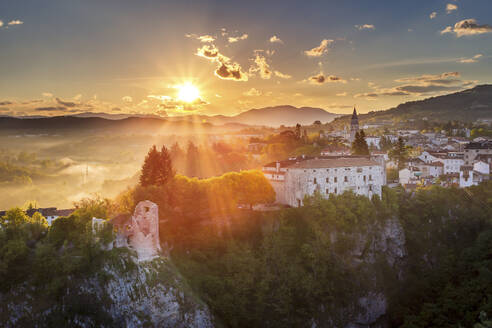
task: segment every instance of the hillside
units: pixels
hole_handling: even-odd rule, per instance
[[[418,101],[414,101],[401,104],[396,107],[384,111],[372,112],[365,115],[360,115],[360,119],[366,122],[372,121],[389,120],[398,121],[412,119],[421,119],[425,117],[430,121],[446,122],[452,120],[466,121],[471,122],[481,118],[492,118],[492,85],[481,85],[463,91],[441,96],[433,97]]]
[[[22,132],[31,134],[46,133],[81,133],[85,134],[96,131],[101,132],[108,132],[120,134],[137,133],[139,132],[165,134],[186,134],[191,133],[195,134],[206,133],[212,131],[216,132],[237,131],[244,127],[237,125],[229,125],[218,127],[206,122],[170,121],[160,118],[151,118],[131,117],[120,119],[112,119],[97,117],[57,116],[59,117],[47,117],[26,119],[11,117],[0,117],[0,131],[7,134]]]
[[[259,124],[273,126],[283,125],[292,126],[297,124],[308,125],[313,123],[314,121],[319,120],[323,123],[328,123],[338,116],[337,114],[330,113],[321,108],[303,107],[298,108],[293,106],[286,105],[282,106],[268,107],[249,110],[233,117],[233,120],[242,123],[252,125],[257,125]]]

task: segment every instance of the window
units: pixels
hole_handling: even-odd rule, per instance
[[[337,183],[337,177],[334,177],[334,182]]]
[[[313,180],[314,185],[315,184],[317,184],[317,180],[315,177]]]
[[[360,173],[362,173],[362,168],[357,168],[357,172]]]
[[[369,191],[372,191],[372,185],[369,186]]]
[[[326,194],[329,194],[329,189],[326,189]]]
[[[366,175],[363,176],[363,181],[366,182]]]
[[[344,176],[344,182],[348,182],[348,177],[346,176]]]
[[[336,195],[337,192],[337,188],[335,187],[334,192]]]
[[[369,180],[372,181],[372,175],[369,175]]]
[[[326,178],[326,183],[329,183],[329,177]]]

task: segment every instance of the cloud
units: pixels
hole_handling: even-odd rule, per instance
[[[437,12],[432,12],[429,16],[430,19],[432,19],[436,18],[437,14]]]
[[[340,104],[336,103],[332,103],[326,106],[323,106],[330,109],[340,109],[349,108],[353,108],[353,105]]]
[[[262,92],[260,91],[255,88],[252,88],[247,91],[243,93],[243,95],[248,96],[258,96],[262,95]]]
[[[476,35],[488,33],[492,33],[492,26],[486,24],[482,25],[477,24],[476,19],[466,19],[456,23],[453,27],[449,26],[440,32],[442,34],[450,33],[454,33],[458,37]]]
[[[270,43],[278,43],[283,44],[284,42],[279,38],[275,35],[273,35],[269,40]]]
[[[200,36],[196,34],[185,34],[185,37],[189,38],[193,38],[198,40],[201,42],[206,43],[210,43],[215,41],[217,39],[213,36],[209,35],[204,35]]]
[[[422,83],[443,84],[450,84],[461,81],[453,78],[460,76],[459,72],[446,72],[441,74],[427,74],[415,77],[408,77],[397,79],[396,78],[395,82],[408,83]]]
[[[274,71],[275,76],[276,76],[283,79],[289,79],[293,77],[291,75],[282,73],[278,71]]]
[[[12,21],[8,22],[8,26],[17,25],[22,25],[24,22],[20,20],[10,20]]]
[[[330,39],[329,39],[325,39],[321,41],[320,45],[309,50],[304,51],[305,54],[309,57],[319,57],[328,52],[328,47],[335,41]]]
[[[375,30],[375,26],[371,24],[364,24],[362,25],[355,25],[355,27],[359,30]]]
[[[64,101],[57,97],[58,98],[55,98],[57,103],[66,107],[74,107],[78,105],[74,102],[66,101]]]
[[[44,97],[48,98],[52,98],[53,96],[53,94],[49,92],[43,92],[41,95]]]
[[[208,35],[202,35],[204,36],[199,36],[198,39],[202,42],[206,43],[210,42],[214,42],[215,41],[215,37]]]
[[[342,93],[337,93],[336,96],[342,97],[347,96],[347,92],[340,92]]]
[[[269,79],[271,78],[273,73],[270,68],[269,64],[268,64],[265,56],[262,56],[258,50],[254,59],[254,66],[250,68],[250,72],[252,73],[259,72],[261,78],[264,79]]]
[[[219,57],[219,50],[214,46],[216,45],[205,45],[200,48],[197,49],[197,51],[196,55],[202,57],[209,59],[214,59]]]
[[[475,63],[477,62],[479,58],[483,57],[483,55],[481,54],[477,54],[470,58],[463,58],[458,61],[460,63]]]
[[[446,13],[449,14],[453,12],[453,11],[457,11],[458,10],[458,6],[454,4],[448,3],[446,6]]]
[[[321,73],[309,77],[308,79],[304,80],[304,82],[307,82],[311,84],[317,85],[321,85],[325,83],[344,83],[348,82],[340,77],[332,75],[326,75],[322,72],[319,72]]]
[[[242,72],[242,68],[241,67],[238,63],[234,63],[227,61],[221,61],[219,67],[216,69],[215,74],[218,77],[223,79],[227,79],[237,81],[247,81],[248,79],[248,75],[244,72]]]
[[[218,65],[214,73],[218,78],[239,81],[248,81],[248,75],[244,72],[242,70],[241,66],[237,63],[233,62],[227,57],[221,54],[217,48],[213,45],[205,45],[197,49],[196,55],[207,59],[217,64]]]
[[[51,107],[38,107],[33,110],[38,111],[51,112],[54,111],[65,111],[66,109],[65,107],[61,106],[55,106]]]
[[[143,108],[156,108],[153,106],[157,105],[160,109],[164,109],[166,113],[170,112],[175,113],[184,113],[196,111],[200,110],[204,105],[208,105],[208,102],[200,98],[198,98],[192,102],[185,102],[173,97],[166,95],[147,95],[148,101],[145,100],[137,105]]]
[[[466,81],[459,79],[460,75],[458,72],[447,72],[440,74],[428,74],[412,77],[406,77],[395,80],[395,82],[404,83],[403,85],[399,85],[392,88],[380,88],[374,87],[375,90],[367,93],[360,93],[353,96],[356,98],[365,98],[369,100],[382,96],[405,96],[422,95],[435,94],[441,92],[448,92],[461,90],[466,87],[472,86],[477,82],[473,81]]]
[[[0,101],[0,106],[5,106],[13,104],[13,102],[9,101]]]
[[[130,96],[124,96],[123,98],[122,96],[122,101],[128,103],[129,103],[133,102],[133,98]]]
[[[228,41],[229,43],[233,43],[237,42],[241,40],[246,40],[248,38],[248,34],[242,34],[241,36],[233,37],[228,37]]]

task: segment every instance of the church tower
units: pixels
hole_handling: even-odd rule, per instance
[[[350,135],[350,142],[353,142],[355,139],[355,135],[359,130],[358,116],[357,115],[356,109],[354,106],[354,108],[351,120]]]

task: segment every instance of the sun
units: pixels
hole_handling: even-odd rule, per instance
[[[181,101],[189,103],[193,102],[198,99],[199,99],[200,95],[200,93],[197,87],[190,83],[186,83],[177,87],[178,91],[178,93],[177,98]]]

